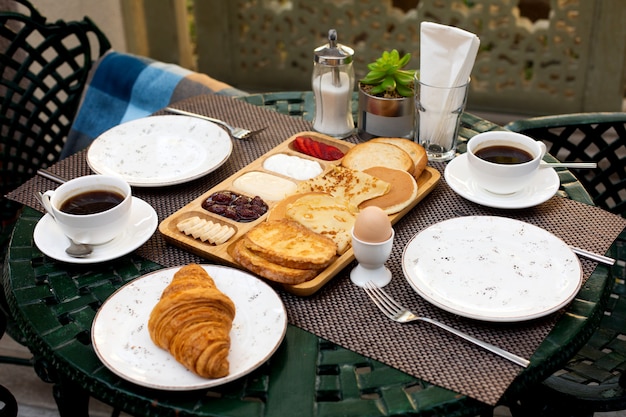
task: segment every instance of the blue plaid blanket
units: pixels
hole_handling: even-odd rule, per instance
[[[191,71],[173,64],[169,64],[134,55],[110,51],[99,60],[92,70],[91,77],[83,95],[81,104],[62,152],[61,158],[66,157],[86,147],[103,132],[119,124],[149,115],[171,103],[196,95],[211,94],[234,96],[246,95],[247,93],[203,74]]]

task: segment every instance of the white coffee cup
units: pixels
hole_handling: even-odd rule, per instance
[[[73,179],[61,185],[55,190],[47,190],[42,197],[43,203],[47,211],[54,219],[64,234],[76,242],[94,245],[102,244],[112,240],[123,232],[130,218],[132,203],[131,186],[120,177],[105,175],[89,175]],[[89,214],[72,214],[62,211],[63,204],[72,198],[87,193],[91,193],[95,191],[110,192],[115,193],[123,198],[121,202],[113,207],[105,210]]]
[[[496,194],[511,194],[521,190],[530,184],[537,173],[542,159],[546,152],[546,147],[544,143],[522,134],[505,131],[491,131],[477,134],[467,142],[467,154],[469,170],[471,177],[481,188]],[[511,147],[523,150],[533,158],[529,161],[520,163],[500,163],[488,161],[477,156],[476,153],[491,146],[498,146]]]

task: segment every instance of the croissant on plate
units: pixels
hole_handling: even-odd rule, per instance
[[[228,375],[229,371],[228,355],[230,347],[230,332],[236,309],[231,299],[219,290],[205,269],[196,264],[190,264],[181,268],[174,276],[171,282],[164,290],[159,301],[153,309],[148,322],[148,329],[151,338],[156,345],[170,352],[177,361],[196,374],[208,378],[220,378]]]

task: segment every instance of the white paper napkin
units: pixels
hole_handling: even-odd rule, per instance
[[[437,87],[450,87],[463,85],[467,83],[474,64],[480,43],[479,38],[474,34],[458,28],[430,22],[421,22],[420,53],[420,70],[419,74],[420,82]],[[431,143],[440,143],[442,147],[447,147],[447,143],[456,128],[456,119],[453,112],[463,106],[464,96],[464,89],[438,91],[436,94],[421,94],[420,98],[422,106],[428,110],[420,114],[420,137],[428,137]]]
[[[420,80],[429,85],[441,87],[449,87],[461,85],[466,83],[472,70],[480,43],[479,39],[475,34],[455,27],[429,22],[422,22],[420,40]]]

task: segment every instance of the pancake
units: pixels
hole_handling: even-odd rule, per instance
[[[294,194],[277,204],[270,212],[267,221],[273,221],[285,218],[294,220],[313,231],[329,238],[337,244],[337,254],[341,255],[347,251],[351,245],[350,231],[354,224],[358,209],[346,201],[323,192],[307,192],[309,193]]]
[[[269,211],[266,221],[271,221],[283,219],[287,217],[286,213],[288,206],[300,198],[304,196],[311,195],[319,195],[321,196],[330,194],[322,192],[306,192],[302,193],[291,194],[284,199],[279,202]]]
[[[415,178],[409,173],[405,171],[386,167],[379,166],[369,168],[363,171],[390,184],[390,191],[385,195],[367,200],[359,205],[360,210],[369,206],[378,206],[389,215],[397,213],[401,211],[411,204],[417,196],[418,188]]]
[[[382,180],[367,174],[361,171],[341,166],[335,165],[325,173],[309,180],[304,181],[298,184],[297,193],[314,192],[324,192],[343,200],[356,207],[362,202],[375,197],[381,196],[388,192],[389,188],[389,184]],[[410,161],[410,159],[406,153],[398,148],[398,152],[403,152]],[[381,146],[394,147],[390,145],[380,144]]]

